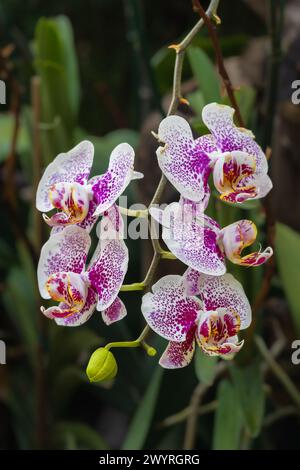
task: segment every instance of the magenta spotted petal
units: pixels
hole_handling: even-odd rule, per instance
[[[36,201],[36,205],[37,209],[43,212],[47,212],[53,208],[52,202],[49,197],[49,191],[52,186],[58,183],[78,183],[82,185],[86,184],[89,176],[93,161],[94,149],[93,144],[88,141],[83,141],[68,152],[59,154],[47,167],[42,177],[37,190]]]
[[[186,120],[179,116],[172,115],[162,120],[159,127],[158,134],[158,139],[163,145],[157,149],[157,156],[159,165],[162,171],[168,179],[181,194],[188,199],[198,202],[205,201],[206,206],[209,198],[210,190],[208,184],[208,178],[211,171],[210,158],[205,151],[206,148],[212,148],[209,139],[203,139],[203,148],[202,148],[200,139],[194,140],[190,126]]]
[[[39,184],[36,200],[36,206],[38,210],[47,212],[53,209],[59,210],[50,217],[43,213],[44,219],[48,225],[55,228],[52,233],[58,233],[61,227],[77,224],[90,232],[99,215],[111,207],[133,179],[142,178],[142,174],[133,170],[134,157],[134,151],[130,145],[125,143],[120,144],[113,150],[110,158],[109,167],[105,174],[88,179],[93,159],[94,148],[90,142],[84,141],[67,153],[58,155],[52,163],[47,167]]]
[[[104,212],[102,221],[97,225],[96,231],[98,238],[107,238],[107,232],[111,231],[111,230],[117,234],[112,234],[114,238],[124,238],[124,224],[122,216],[119,207],[114,203],[108,210]]]
[[[117,232],[110,227],[106,232],[100,229],[99,232],[102,234],[95,252],[93,256],[87,271],[87,277],[91,286],[98,294],[97,310],[102,311],[108,308],[116,298],[123,282],[128,266],[128,250],[124,241]],[[110,226],[110,222],[104,216],[99,226]],[[105,232],[106,238],[103,235]]]
[[[125,306],[121,299],[118,297],[116,297],[112,304],[106,309],[105,310],[101,312],[102,318],[105,324],[109,325],[124,318],[127,314],[127,311]]]
[[[217,240],[220,228],[216,222],[207,216],[203,215],[202,211],[198,211],[196,205],[186,200],[181,199],[180,203],[171,203],[163,212],[158,209],[150,210],[151,215],[159,222],[163,225],[162,237],[171,252],[180,260],[187,265],[196,270],[205,273],[219,276],[225,273],[226,269],[224,261],[224,255],[217,242]]]
[[[241,323],[240,329],[246,329],[251,324],[251,307],[241,284],[230,274],[226,273],[225,275],[216,277],[203,274],[200,275],[199,280],[199,287],[200,297],[203,302],[204,310],[207,311],[214,311],[223,308],[227,310],[235,311],[239,315]]]
[[[234,109],[229,106],[214,103],[210,103],[203,108],[202,115],[203,121],[210,131],[215,139],[218,151],[222,153],[236,151],[244,152],[254,157],[255,157],[256,169],[257,174],[264,174],[267,172],[268,168],[267,160],[264,153],[260,147],[255,141],[252,132],[246,129],[236,127],[233,121]]]
[[[191,268],[188,268],[184,273],[182,277],[183,284],[185,288],[186,294],[190,296],[191,295],[199,295],[200,291],[199,288],[200,278],[202,274],[202,273],[198,271]]]
[[[148,293],[143,296],[141,309],[144,316],[150,327],[159,335],[171,341],[182,342],[186,340],[187,334],[196,323],[201,307],[200,301],[195,297],[187,297],[186,295],[181,276],[175,275],[170,275],[162,278],[152,287],[153,293]]]
[[[46,299],[50,298],[49,294],[46,288],[46,283],[49,277],[54,273],[65,272],[81,273],[84,269],[91,241],[87,232],[83,229],[76,226],[69,226],[62,231],[50,237],[50,239],[46,242],[42,248],[38,266],[38,283],[41,296]]]
[[[94,200],[97,206],[94,215],[99,215],[109,208],[119,197],[124,191],[132,179],[138,179],[143,177],[142,174],[134,171],[134,150],[128,143],[121,143],[113,151],[110,158],[109,166],[107,172],[100,176],[96,176],[89,181],[89,185],[93,194]]]
[[[196,327],[192,327],[187,333],[185,341],[181,342],[174,342],[170,341],[166,349],[160,359],[159,363],[163,368],[170,369],[181,368],[187,366],[191,361],[193,357],[195,349],[195,333]]]

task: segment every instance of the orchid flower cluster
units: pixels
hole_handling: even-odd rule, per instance
[[[118,294],[128,268],[128,250],[123,239],[123,221],[118,207],[115,203],[131,181],[144,176],[133,170],[134,158],[134,149],[128,144],[124,143],[117,146],[111,154],[108,169],[105,174],[88,179],[93,162],[94,148],[90,142],[84,141],[68,152],[59,154],[46,169],[37,189],[36,203],[37,209],[43,212],[58,209],[50,218],[43,213],[44,220],[52,227],[50,238],[42,248],[38,266],[38,281],[41,297],[59,302],[58,306],[40,309],[47,318],[54,319],[58,325],[77,326],[85,323],[96,309],[101,312],[105,323],[110,324],[126,316],[126,309]],[[91,243],[90,232],[101,214],[102,218],[95,230],[99,240],[95,252],[87,265],[87,260]]]
[[[226,272],[226,259],[238,265],[252,267],[261,265],[273,255],[271,247],[243,255],[243,249],[253,244],[257,236],[256,226],[251,220],[240,220],[224,228],[205,213],[210,197],[210,177],[222,200],[241,205],[245,200],[263,198],[272,188],[266,157],[249,130],[236,127],[233,120],[234,110],[228,106],[212,103],[203,107],[202,118],[210,133],[194,140],[189,123],[181,116],[171,115],[161,121],[156,137],[161,145],[157,150],[158,163],[164,175],[180,194],[179,200],[162,209],[154,206],[149,208],[149,213],[162,227],[162,238],[173,255],[188,267],[183,275],[169,275],[160,279],[142,299],[141,311],[150,328],[169,342],[159,362],[164,368],[179,368],[190,364],[197,343],[204,354],[230,359],[242,348],[244,342],[239,340],[238,333],[251,324],[251,308],[242,286],[232,275]],[[105,174],[88,179],[92,164],[94,151],[91,142],[84,141],[67,153],[59,154],[45,171],[37,191],[37,209],[45,213],[53,209],[58,209],[51,217],[43,214],[44,219],[52,228],[50,237],[42,249],[38,269],[38,280],[41,297],[59,302],[58,306],[41,309],[42,313],[59,325],[78,326],[87,321],[95,309],[101,312],[104,322],[108,324],[126,317],[126,307],[118,296],[128,267],[128,251],[123,238],[123,220],[116,202],[131,181],[144,176],[133,169],[134,151],[127,143],[119,144],[111,154],[108,170]],[[111,353],[104,354],[101,347],[101,367],[108,371],[106,378],[115,375],[117,366]],[[100,221],[97,226],[98,246],[87,264],[91,240],[89,234],[100,216]],[[104,377],[95,366],[98,360],[96,356],[90,366],[95,377]],[[113,375],[105,362],[108,357],[113,361]]]

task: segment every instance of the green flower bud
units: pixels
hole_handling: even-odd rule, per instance
[[[108,380],[113,378],[116,376],[118,368],[117,363],[114,356],[108,349],[104,348],[99,348],[94,351],[90,358],[89,362],[87,366],[86,372],[90,382],[95,382]]]

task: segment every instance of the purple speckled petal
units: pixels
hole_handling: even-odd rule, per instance
[[[95,211],[95,215],[99,215],[108,209],[119,197],[124,191],[132,179],[136,179],[136,177],[141,177],[141,175],[133,171],[134,157],[134,150],[128,143],[121,143],[113,151],[110,158],[109,167],[106,173],[100,176],[94,177],[89,181],[89,185],[92,189],[97,207]]]
[[[89,287],[86,301],[84,307],[80,311],[66,317],[62,318],[55,318],[56,325],[65,326],[79,326],[85,323],[90,318],[94,311],[96,306],[97,300],[97,295],[95,291]],[[64,307],[60,303],[59,308]]]
[[[36,205],[37,209],[43,212],[47,212],[53,208],[52,203],[49,197],[49,190],[52,185],[59,183],[71,183],[76,182],[83,185],[87,182],[93,161],[94,147],[92,143],[88,141],[83,141],[68,152],[59,154],[47,167],[41,179],[37,190],[36,201]]]
[[[117,296],[116,298],[110,306],[102,312],[101,311],[102,318],[105,324],[109,325],[124,318],[127,314],[127,311],[125,306],[121,299]]]
[[[189,123],[183,117],[172,115],[162,120],[159,127],[158,134],[159,141],[165,144],[157,149],[157,156],[159,165],[162,171],[168,179],[183,196],[193,201],[199,202],[205,199],[208,201],[210,190],[208,184],[208,178],[211,172],[210,159],[208,155],[200,145],[200,139],[194,140]],[[207,139],[204,140],[205,146],[207,146]]]
[[[210,276],[202,274],[199,279],[199,285],[200,297],[203,302],[205,311],[213,311],[222,308],[234,310],[240,317],[241,321],[241,325],[240,329],[246,329],[251,324],[251,307],[242,286],[231,274],[228,273],[222,276]]]
[[[264,263],[272,256],[273,252],[272,248],[268,247],[263,251],[259,251],[248,254],[244,256],[241,255],[244,248],[251,246],[257,237],[257,229],[255,224],[249,220],[243,219],[228,226],[222,229],[220,233],[219,240],[223,246],[228,259],[235,264],[246,266],[258,266]]]
[[[128,254],[128,250],[124,241],[117,232],[110,227],[110,221],[107,221],[107,217],[103,217],[99,225],[108,227],[107,231],[100,229],[101,237],[98,244],[87,271],[87,275],[91,286],[98,292],[99,296],[97,306],[97,310],[102,311],[110,306],[117,296],[127,271],[129,258]]]
[[[163,226],[162,237],[171,252],[180,260],[187,265],[196,270],[207,274],[220,275],[226,273],[226,267],[224,261],[224,255],[217,243],[219,228],[215,221],[197,210],[196,205],[182,199],[179,203],[172,203],[164,210],[163,217]],[[161,217],[157,210],[154,212],[150,211],[151,215],[160,223]]]
[[[210,134],[206,134],[195,139],[195,146],[200,148],[205,152],[208,154],[218,151],[218,149],[215,138]]]
[[[182,277],[184,286],[185,286],[187,296],[199,295],[200,291],[199,290],[199,281],[200,277],[202,274],[198,271],[195,270],[191,268],[188,268],[184,273]]]
[[[50,239],[46,242],[42,248],[37,270],[39,290],[42,297],[46,299],[50,297],[46,287],[47,280],[52,274],[65,271],[66,272],[82,273],[84,268],[91,241],[87,232],[83,229],[76,226],[68,226],[62,231],[50,237]]]
[[[152,288],[153,293],[149,292],[143,296],[141,310],[149,326],[159,335],[171,341],[182,342],[186,340],[187,334],[196,323],[200,311],[202,306],[199,300],[195,297],[187,297],[185,293],[185,289],[182,282],[182,277],[177,275],[169,275],[160,279]]]
[[[90,199],[88,212],[85,218],[82,222],[78,224],[78,226],[83,228],[89,233],[92,229],[94,225],[97,221],[98,220],[98,216],[96,215],[94,215],[95,210],[97,206],[94,200],[91,200]]]
[[[103,213],[103,218],[100,224],[97,225],[96,231],[98,238],[101,238],[103,234],[105,239],[107,237],[104,232],[111,230],[119,234],[119,238],[123,238],[124,234],[124,222],[118,205],[113,204],[110,208]]]
[[[186,334],[186,340],[182,342],[169,342],[168,346],[161,357],[159,363],[163,368],[170,369],[182,368],[190,364],[194,354],[195,348],[195,326]]]
[[[257,174],[267,174],[268,166],[267,160],[264,153],[258,144],[255,142],[253,134],[248,130],[236,127],[233,121],[234,109],[228,106],[215,103],[207,104],[203,109],[202,114],[203,121],[216,139],[217,147],[220,152],[243,151],[255,157],[256,163],[256,170]]]

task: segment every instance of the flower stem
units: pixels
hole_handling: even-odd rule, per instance
[[[205,23],[203,19],[201,18],[183,40],[177,45],[170,47],[175,50],[176,54],[174,69],[172,99],[168,111],[167,116],[174,114],[177,110],[180,100],[182,99],[181,92],[182,70],[185,53],[185,51]],[[143,281],[140,283],[136,283],[129,285],[124,285],[121,287],[121,291],[129,291],[149,289],[151,285],[158,266],[161,259],[176,259],[176,257],[169,252],[162,249],[159,242],[155,237],[151,237],[154,252],[151,263]],[[167,182],[166,177],[162,174],[159,182],[148,208],[148,214],[150,208],[155,205],[160,203],[161,198]],[[206,12],[207,17],[210,18],[215,17],[220,0],[211,0],[208,8]],[[147,325],[140,336],[140,339],[144,332],[146,337],[151,330]]]
[[[146,352],[149,356],[155,356],[157,352],[156,349],[146,343],[145,340],[146,337],[149,333],[151,331],[149,326],[147,324],[144,329],[140,335],[136,340],[132,341],[126,341],[114,342],[108,343],[105,347],[106,349],[117,348],[131,348],[142,347]]]

